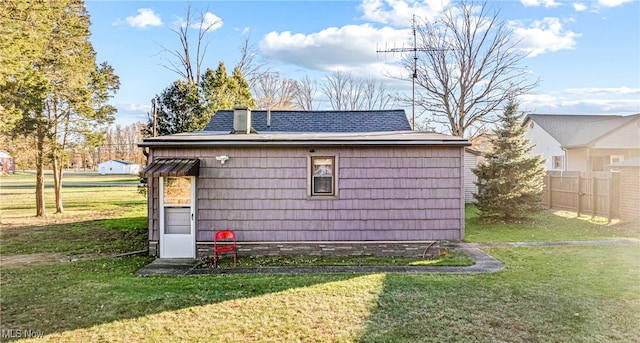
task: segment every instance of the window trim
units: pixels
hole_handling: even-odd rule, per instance
[[[338,156],[334,155],[314,155],[308,156],[307,171],[307,195],[308,199],[333,199],[337,198],[338,194]],[[314,177],[313,175],[314,165],[313,166],[314,159],[321,159],[323,158],[327,158],[332,160],[332,193],[314,193]]]
[[[564,168],[564,156],[560,155],[556,155],[552,156],[552,169],[555,170],[563,170]],[[556,159],[558,159],[560,163],[559,167],[556,166]]]

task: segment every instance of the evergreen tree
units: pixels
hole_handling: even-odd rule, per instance
[[[476,205],[480,212],[480,217],[500,217],[508,219],[525,217],[540,210],[539,204],[543,188],[544,162],[541,156],[530,156],[533,147],[525,137],[526,129],[522,124],[523,114],[518,114],[518,105],[511,97],[503,114],[499,116],[499,125],[495,132],[495,137],[491,139],[492,151],[484,154],[485,163],[472,170],[477,177],[478,194],[473,194],[477,201]]]
[[[36,216],[45,216],[43,169],[46,163],[51,163],[53,171],[56,213],[62,213],[62,168],[68,157],[67,150],[72,138],[92,135],[113,120],[115,108],[106,103],[119,88],[119,80],[112,67],[106,63],[97,64],[96,54],[90,41],[90,19],[83,0],[62,0],[50,1],[24,0],[24,1],[0,1],[0,115],[0,130],[15,138],[21,136],[34,143],[36,175]]]
[[[219,62],[218,68],[214,71],[209,68],[207,69],[201,79],[200,87],[204,98],[208,113],[212,115],[217,111],[223,109],[231,109],[236,106],[241,106],[254,107],[254,101],[250,92],[248,83],[238,67],[234,68],[233,73],[229,76],[226,68],[223,62]]]
[[[159,136],[171,134],[201,130],[206,124],[208,119],[205,115],[205,110],[202,103],[198,87],[194,83],[179,80],[174,82],[157,97],[157,116],[156,129]],[[151,117],[145,134],[150,135],[153,123]]]
[[[249,90],[249,85],[237,66],[231,76],[227,75],[227,71],[224,63],[220,62],[216,71],[208,68],[202,76],[199,84],[186,80],[180,80],[176,81],[162,92],[156,99],[158,104],[157,111],[157,121],[156,125],[157,135],[165,135],[202,130],[217,111],[223,109],[231,109],[235,106],[241,106],[254,107],[254,101]],[[146,136],[151,136],[153,123],[150,117],[147,126],[143,131]]]

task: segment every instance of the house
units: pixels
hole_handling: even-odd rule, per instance
[[[6,151],[4,150],[0,150],[0,175],[5,174],[14,174],[15,172],[15,165],[13,157]]]
[[[476,203],[475,199],[473,195],[474,194],[478,193],[478,188],[476,185],[477,177],[472,171],[482,162],[482,154],[478,151],[471,148],[464,148],[464,195],[465,203]]]
[[[147,138],[138,145],[148,152],[148,165],[140,172],[148,181],[149,252],[160,257],[210,257],[215,231],[227,229],[235,230],[238,238],[239,254],[248,255],[293,254],[422,256],[440,240],[461,240],[464,236],[464,148],[470,143],[462,138],[426,132],[412,131],[404,111],[252,111],[246,108],[237,108],[232,111],[218,111],[204,131]]]
[[[139,173],[140,169],[140,165],[132,162],[121,160],[108,160],[110,161],[103,162],[98,165],[98,170],[99,174],[103,175],[108,174],[124,174],[128,175],[130,174],[134,175]]]
[[[608,171],[611,164],[640,156],[640,114],[626,116],[610,115],[559,115],[529,114],[523,123],[529,128],[526,136],[536,147],[532,153],[536,155],[541,154],[546,160],[546,170],[591,172],[600,171]]]

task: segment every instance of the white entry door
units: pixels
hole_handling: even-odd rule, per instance
[[[195,177],[160,177],[160,258],[195,258]]]

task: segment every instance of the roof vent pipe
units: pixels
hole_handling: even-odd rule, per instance
[[[267,130],[269,130],[270,132],[271,126],[271,111],[269,108],[267,111]]]
[[[247,107],[234,107],[233,126],[233,132],[239,134],[249,134],[251,131],[251,110]]]

